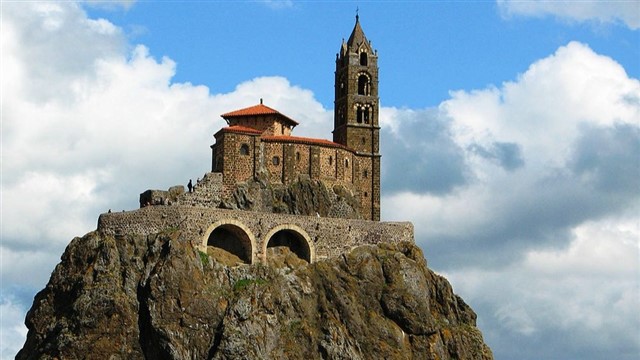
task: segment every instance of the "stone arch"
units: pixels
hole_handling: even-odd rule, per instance
[[[310,263],[315,262],[315,247],[313,242],[307,232],[298,226],[293,224],[285,224],[274,227],[263,237],[263,247],[264,261],[267,262],[267,249],[271,241],[282,243],[280,245],[288,246],[292,252],[296,253],[296,255]]]
[[[201,240],[201,246],[204,250],[209,246],[217,247],[236,255],[246,263],[251,264],[255,263],[256,241],[255,237],[249,228],[241,222],[233,219],[222,219],[210,225],[204,234]]]
[[[357,91],[358,95],[366,95],[366,96],[370,95],[370,78],[368,74],[364,73],[360,73],[358,76]]]

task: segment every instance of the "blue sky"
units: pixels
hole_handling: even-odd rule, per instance
[[[310,1],[268,6],[255,1],[197,1],[182,3],[176,7],[176,2],[140,2],[125,10],[89,8],[89,14],[106,18],[123,28],[132,42],[145,44],[154,57],[168,56],[178,64],[174,81],[202,84],[217,92],[228,92],[244,80],[262,76],[284,76],[293,84],[312,90],[319,101],[327,107],[332,107],[333,96],[331,79],[334,69],[333,57],[338,50],[341,38],[348,36],[352,28],[355,12],[358,8],[367,35],[381,55],[380,62],[381,101],[388,106],[420,108],[435,105],[448,97],[449,90],[481,88],[512,79],[515,74],[524,72],[531,63],[553,52],[571,40],[588,43],[594,51],[611,56],[624,66],[629,75],[637,78],[640,73],[639,33],[624,26],[603,25],[593,21],[580,23],[551,17],[529,18],[517,15],[509,16],[493,1],[432,2],[424,1],[366,1],[362,2]]]
[[[449,278],[455,290],[478,312],[478,324],[497,359],[638,359],[640,352],[640,80],[640,3],[636,1],[494,1],[471,2],[305,1],[78,2],[2,1],[2,203],[0,359],[12,358],[25,340],[24,316],[36,292],[43,288],[69,241],[94,229],[100,212],[137,208],[138,194],[149,188],[165,189],[208,172],[212,135],[224,124],[219,114],[258,103],[259,99],[301,123],[294,134],[331,139],[334,58],[342,39],[350,36],[357,7],[364,31],[378,53],[380,69],[382,180],[382,219],[408,220],[414,223],[417,242],[433,269]]]

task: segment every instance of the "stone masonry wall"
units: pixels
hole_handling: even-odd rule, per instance
[[[312,259],[319,260],[337,256],[359,245],[387,242],[413,241],[413,225],[408,222],[382,222],[363,220],[342,219],[231,210],[215,209],[193,206],[151,206],[131,211],[119,213],[107,213],[100,215],[98,222],[98,230],[108,235],[118,236],[125,234],[146,235],[173,228],[181,229],[192,240],[194,245],[201,248],[207,244],[208,236],[215,229],[211,225],[239,224],[249,230],[251,238],[255,241],[252,251],[255,261],[264,261],[266,247],[270,236],[278,229],[292,229],[311,241],[310,247],[314,253]]]

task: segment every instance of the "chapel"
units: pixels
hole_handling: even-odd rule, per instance
[[[293,130],[299,123],[295,120],[264,104],[261,98],[259,104],[226,113],[221,115],[228,125],[214,134],[215,143],[211,145],[212,153],[211,171],[222,175],[223,189],[233,189],[237,183],[259,178],[263,178],[273,184],[288,185],[303,177],[321,181],[328,186],[340,185],[349,190],[358,201],[363,219],[380,221],[380,189],[379,110],[377,53],[363,32],[357,15],[355,25],[347,42],[343,40],[335,60],[334,130],[332,140],[293,136]]]

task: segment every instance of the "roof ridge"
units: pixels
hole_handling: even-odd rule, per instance
[[[261,103],[256,105],[240,109],[222,114],[221,117],[227,119],[227,118],[242,117],[254,116],[265,115],[274,115],[278,116],[282,118],[287,122],[294,126],[294,127],[300,123],[272,108]]]

